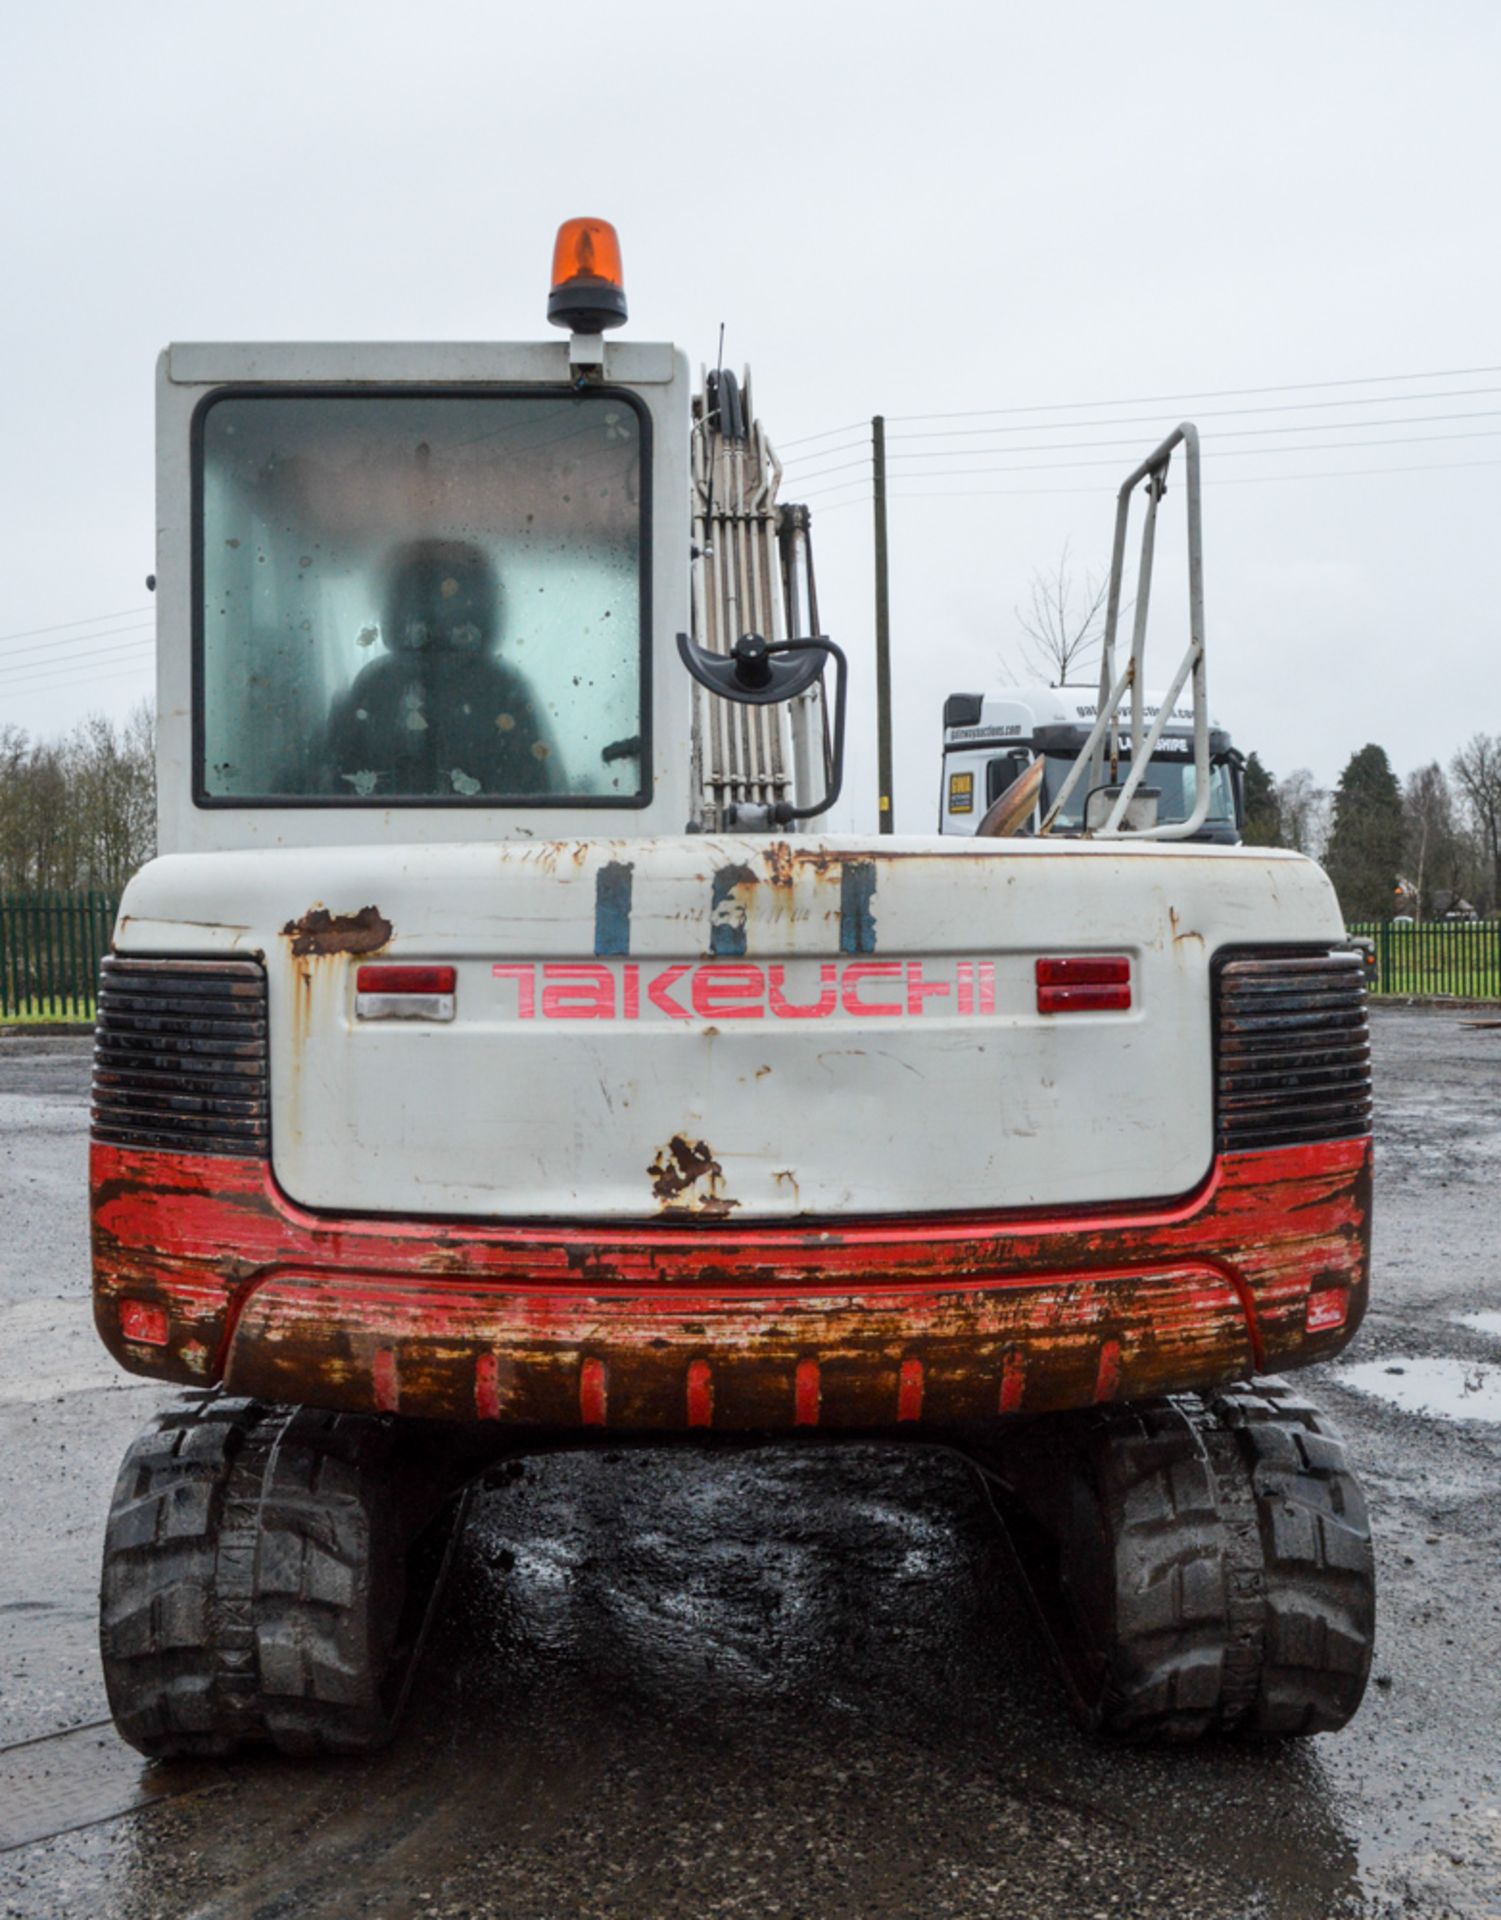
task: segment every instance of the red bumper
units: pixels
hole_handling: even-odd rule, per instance
[[[302,1211],[278,1191],[267,1162],[92,1147],[95,1318],[106,1346],[132,1372],[284,1401],[557,1431],[593,1425],[619,1432],[932,1426],[1188,1390],[1331,1356],[1350,1339],[1364,1309],[1369,1269],[1370,1139],[1359,1139],[1222,1156],[1194,1196],[1156,1207],[1036,1215],[942,1216],[818,1226],[740,1226],[701,1222],[591,1228],[331,1217]]]

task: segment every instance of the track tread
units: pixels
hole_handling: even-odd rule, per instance
[[[108,1522],[101,1587],[101,1651],[111,1707],[123,1737],[152,1757],[226,1754],[246,1745],[269,1743],[288,1753],[365,1751],[389,1738],[401,1700],[391,1677],[403,1612],[405,1558],[411,1531],[398,1517],[404,1503],[391,1483],[397,1443],[390,1422],[217,1398],[169,1411],[126,1452]]]
[[[1266,1644],[1257,1695],[1246,1721],[1246,1731],[1269,1735],[1298,1735],[1337,1730],[1348,1722],[1361,1702],[1370,1669],[1375,1623],[1374,1572],[1369,1521],[1360,1485],[1348,1467],[1337,1428],[1301,1392],[1278,1379],[1256,1381],[1254,1391],[1232,1386],[1215,1395],[1210,1405],[1217,1420],[1236,1436],[1256,1497],[1267,1575]]]
[[[1189,1418],[1172,1402],[1100,1411],[1088,1418],[1087,1451],[1103,1512],[1110,1516],[1110,1616],[1095,1651],[1101,1681],[1086,1716],[1097,1729],[1125,1737],[1179,1743],[1195,1739],[1209,1729],[1219,1695],[1225,1597],[1214,1531],[1217,1513],[1213,1479]]]
[[[1024,1435],[1012,1457],[1024,1502],[1056,1552],[1056,1566],[1036,1592],[1082,1721],[1093,1730],[1129,1739],[1175,1744],[1218,1733],[1284,1736],[1335,1730],[1354,1714],[1367,1682],[1374,1631],[1374,1579],[1367,1509],[1335,1428],[1300,1391],[1268,1377],[1200,1396],[1100,1409],[1038,1426],[1031,1455]]]

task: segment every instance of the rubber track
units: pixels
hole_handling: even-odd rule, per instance
[[[1099,1682],[1085,1714],[1094,1726],[1119,1736],[1176,1743],[1197,1739],[1218,1723],[1229,1626],[1227,1580],[1215,1476],[1191,1419],[1175,1404],[1117,1410],[1096,1419],[1091,1439],[1095,1484],[1106,1523],[1104,1546],[1108,1557],[1093,1619]]]
[[[1299,1735],[1337,1729],[1354,1714],[1366,1686],[1374,1633],[1374,1571],[1366,1506],[1331,1423],[1280,1378],[1233,1386],[1202,1402],[1196,1396],[1100,1410],[1058,1423],[1039,1422],[1042,1453],[1017,1452],[1015,1484],[1030,1512],[1036,1537],[1017,1559],[1061,1663],[1079,1718],[1092,1730],[1134,1740],[1182,1743],[1210,1734]]]
[[[1269,1735],[1298,1735],[1337,1730],[1353,1716],[1363,1697],[1371,1664],[1375,1625],[1374,1566],[1368,1512],[1358,1482],[1348,1468],[1337,1430],[1317,1408],[1283,1379],[1266,1379],[1227,1389],[1209,1402],[1214,1418],[1235,1437],[1254,1492],[1265,1570],[1264,1645],[1257,1693],[1243,1723],[1245,1731]]]
[[[391,1519],[390,1466],[394,1443],[388,1424],[366,1418],[218,1399],[170,1412],[129,1448],[121,1467],[107,1529],[101,1596],[101,1650],[111,1707],[122,1736],[148,1755],[220,1755],[266,1741],[287,1752],[364,1751],[388,1738],[401,1702],[391,1694],[391,1667],[403,1612],[403,1542]]]

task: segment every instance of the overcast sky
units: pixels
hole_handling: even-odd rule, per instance
[[[1493,4],[1159,4],[821,4],[782,8],[569,4],[89,4],[60,0],[10,16],[0,122],[4,495],[0,718],[52,733],[94,709],[120,714],[148,688],[143,578],[152,565],[154,354],[169,339],[541,338],[552,233],[570,213],[611,217],[622,234],[633,338],[671,338],[703,360],[727,322],[727,363],[752,365],[758,410],[789,455],[789,495],[812,497],[825,626],[851,650],[864,690],[852,720],[869,739],[870,515],[859,469],[829,475],[862,431],[804,439],[884,411],[898,431],[983,428],[967,438],[894,441],[892,524],[898,826],[933,824],[942,696],[999,682],[1031,575],[1068,545],[1081,568],[1107,558],[1114,487],[1160,434],[1186,413],[1204,428],[1209,684],[1219,718],[1278,773],[1306,764],[1326,783],[1366,739],[1386,745],[1401,775],[1481,728],[1500,732],[1501,253],[1496,240],[1501,13]],[[1175,644],[1182,526],[1173,511],[1159,645]],[[863,744],[854,769],[857,824],[874,819],[871,756]]]

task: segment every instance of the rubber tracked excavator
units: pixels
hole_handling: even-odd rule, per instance
[[[1027,765],[970,836],[829,832],[843,776],[847,658],[822,624],[806,508],[789,503],[746,376],[694,381],[675,347],[614,338],[627,310],[614,229],[582,219],[559,232],[548,315],[567,335],[543,344],[172,345],[158,371],[159,854],[127,887],[100,987],[91,1146],[93,1281],[99,1335],[128,1372],[193,1391],[129,1448],[108,1517],[102,1588],[102,1658],[116,1724],[148,1755],[362,1750],[392,1733],[476,1481],[503,1461],[554,1448],[887,1441],[959,1447],[983,1478],[1080,1718],[1103,1733],[1181,1741],[1211,1732],[1302,1735],[1342,1726],[1362,1698],[1373,1641],[1372,1547],[1362,1497],[1329,1422],[1279,1374],[1338,1354],[1361,1321],[1370,1271],[1370,1080],[1363,979],[1325,875],[1296,854],[1192,841],[1192,814],[1161,820],[1142,781],[1172,710],[1207,796],[1209,753],[1196,436],[1177,429],[1123,486],[1099,712],[1045,805]],[[1179,470],[1189,508],[1191,634],[1153,715],[1141,695],[1155,516]],[[1116,646],[1127,519],[1146,502],[1134,632]]]

